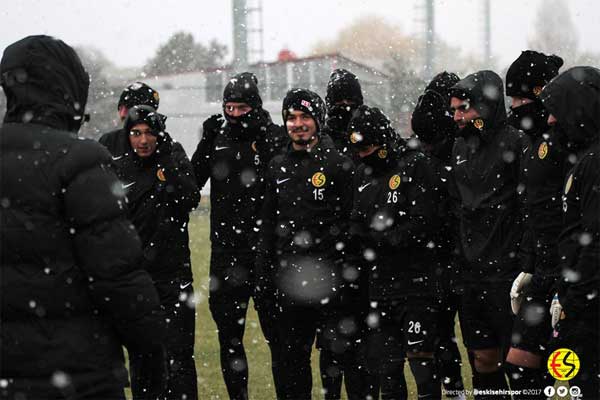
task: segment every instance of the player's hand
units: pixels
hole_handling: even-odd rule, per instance
[[[203,135],[205,135],[209,132],[213,133],[220,129],[225,121],[224,117],[220,114],[214,114],[206,120],[204,121],[203,126]]]
[[[511,305],[512,312],[516,315],[518,314],[522,301],[522,297],[520,296],[525,288],[530,284],[532,278],[532,274],[525,272],[521,272],[516,278],[513,283],[510,291]]]

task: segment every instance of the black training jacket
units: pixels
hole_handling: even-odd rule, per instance
[[[246,129],[227,123],[212,132],[203,132],[203,136],[192,158],[192,162],[199,187],[203,187],[210,178],[210,199],[211,243],[213,252],[249,252],[255,249],[258,229],[256,223],[261,207],[264,189],[264,170],[273,156],[281,151],[288,139],[284,129],[272,122],[269,114],[265,111],[262,126]]]
[[[112,155],[112,161],[127,198],[127,215],[134,225],[142,241],[143,249],[143,267],[148,270],[155,281],[176,280],[192,281],[192,274],[190,262],[189,237],[188,233],[189,213],[199,204],[200,196],[191,164],[187,157],[183,148],[179,143],[173,142],[168,134],[159,138],[158,150],[150,157],[145,159],[138,157],[133,151],[128,140],[129,134],[123,129],[102,135],[100,142],[108,148]]]
[[[563,278],[559,289],[559,298],[568,319],[597,319],[600,308],[599,294],[600,288],[600,116],[600,70],[593,67],[574,67],[559,75],[544,88],[541,97],[549,112],[557,118],[559,127],[566,136],[570,147],[577,152],[577,162],[567,174],[563,190],[563,229],[560,235],[558,249],[560,257],[559,270]]]
[[[8,102],[9,108],[0,132],[0,380],[7,383],[0,386],[0,398],[62,398],[66,393],[75,397],[94,388],[122,388],[127,382],[122,346],[141,351],[151,349],[165,337],[158,296],[148,273],[139,267],[140,241],[130,222],[125,219],[124,199],[118,189],[120,185],[110,166],[110,154],[95,141],[79,139],[76,134],[81,121],[74,122],[75,113],[65,106],[65,99],[76,101],[83,107],[87,96],[88,76],[71,73],[79,61],[71,50],[55,38],[24,38],[21,49],[5,50],[2,66],[9,62],[28,71],[28,79],[11,89]],[[26,113],[34,123],[23,123]],[[39,61],[32,65],[26,65],[33,57]],[[32,96],[25,102],[22,96]]]
[[[354,200],[351,221],[354,247],[366,261],[366,265],[369,272],[369,298],[376,300],[390,300],[410,296],[432,296],[438,292],[438,281],[436,277],[437,261],[437,236],[441,223],[438,206],[440,195],[436,187],[435,173],[425,155],[418,151],[403,147],[399,150],[389,150],[390,161],[387,167],[377,170],[362,163],[357,169],[353,187]]]
[[[354,166],[350,159],[340,154],[335,148],[331,139],[325,135],[321,135],[318,144],[310,151],[295,151],[290,143],[286,152],[273,158],[269,164],[265,180],[266,185],[265,198],[261,214],[261,222],[259,248],[259,258],[264,262],[270,263],[279,258],[290,256],[302,256],[321,257],[325,259],[338,260],[342,258],[347,239],[348,224],[352,203],[352,181]]]
[[[562,228],[562,195],[566,174],[573,164],[569,160],[570,152],[562,142],[562,133],[555,129],[542,135],[528,148],[522,160],[522,174],[523,192],[521,197],[522,201],[524,220],[524,233],[520,248],[520,259],[522,270],[536,274],[543,278],[553,279],[560,276],[558,246],[558,238]]]
[[[511,126],[506,124],[506,112],[504,104],[502,81],[490,72],[485,71],[476,78],[472,75],[462,80],[455,87],[469,94],[469,98],[484,99],[487,113],[483,130],[479,131],[472,129],[456,139],[453,149],[452,161],[453,175],[460,201],[460,240],[465,263],[464,279],[473,282],[485,282],[512,281],[521,269],[517,255],[522,235],[521,214],[517,191],[520,178],[520,159],[527,146],[527,141],[524,135]],[[496,96],[487,96],[495,92]]]

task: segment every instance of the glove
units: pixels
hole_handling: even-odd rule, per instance
[[[513,314],[517,315],[519,311],[522,302],[522,298],[520,295],[526,287],[530,284],[532,277],[532,273],[521,272],[516,278],[513,283],[510,292],[511,303],[511,307]]]
[[[206,135],[213,135],[221,128],[225,121],[224,117],[220,114],[215,114],[204,121],[203,126],[203,137]]]
[[[565,318],[565,314],[563,310],[562,306],[559,301],[558,294],[557,292],[554,296],[550,306],[551,324],[553,329],[555,328],[559,321]]]

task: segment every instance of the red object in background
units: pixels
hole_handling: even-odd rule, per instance
[[[282,62],[291,61],[297,59],[297,55],[288,49],[282,49],[278,54],[278,61]]]

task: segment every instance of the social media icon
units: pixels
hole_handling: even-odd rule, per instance
[[[548,397],[550,397],[554,396],[556,392],[553,386],[546,386],[544,390],[544,395]]]
[[[577,397],[581,395],[581,389],[577,386],[571,386],[569,391],[571,396],[573,397]]]
[[[565,386],[559,386],[556,390],[556,394],[560,397],[564,397],[568,395],[569,389]]]

